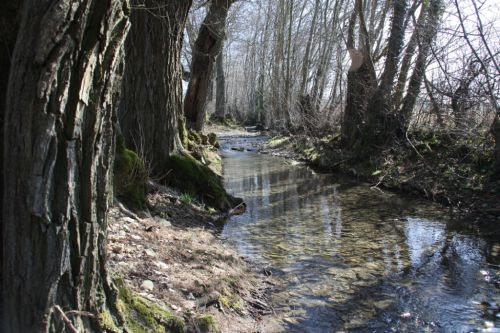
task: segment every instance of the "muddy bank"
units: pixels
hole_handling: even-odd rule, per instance
[[[117,203],[110,212],[108,252],[110,269],[115,276],[122,277],[126,286],[143,298],[161,306],[184,320],[188,332],[277,332],[280,328],[273,323],[273,311],[269,301],[269,295],[277,283],[272,277],[267,276],[264,270],[239,255],[219,238],[221,216],[215,212],[211,213],[188,197],[168,188],[163,188],[148,195],[147,200],[148,213],[142,213],[138,216]]]

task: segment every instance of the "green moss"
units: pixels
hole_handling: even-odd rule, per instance
[[[220,209],[225,209],[230,208],[232,198],[228,195],[223,187],[221,178],[218,176],[208,167],[199,162],[190,156],[172,155],[166,169],[171,170],[169,180],[170,184],[184,192],[191,195],[200,197],[202,201],[213,207]]]
[[[114,185],[115,195],[121,198],[125,203],[133,208],[139,209],[143,209],[146,201],[147,189],[146,183],[147,179],[147,174],[144,163],[134,151],[126,148],[123,136],[117,136],[116,150],[114,168]]]
[[[244,302],[242,298],[239,295],[227,292],[225,294],[221,295],[220,295],[218,300],[221,305],[227,308],[230,308],[236,310],[242,310],[244,306]]]
[[[107,331],[116,332],[120,331],[119,330],[116,325],[111,314],[108,310],[106,310],[101,313],[100,312],[99,319],[100,327]]]
[[[117,281],[119,292],[118,308],[125,320],[126,329],[132,333],[183,333],[186,329],[185,324],[183,319],[175,316],[166,310],[155,304],[145,299],[133,294],[133,292],[124,285],[123,281]]]
[[[271,138],[268,142],[268,144],[272,147],[277,147],[283,145],[283,144],[288,142],[290,139],[289,137],[285,137],[278,136]]]
[[[209,315],[203,315],[195,318],[196,324],[197,327],[200,332],[205,333],[216,333],[220,332],[218,325],[213,316]]]

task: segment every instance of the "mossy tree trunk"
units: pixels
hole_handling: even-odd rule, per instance
[[[229,8],[235,0],[212,0],[207,14],[202,24],[196,41],[193,50],[193,56],[190,73],[191,73],[190,80],[184,102],[184,112],[189,127],[202,131],[205,123],[208,88],[210,84],[215,60],[217,56],[221,51],[225,34],[225,26]]]
[[[114,293],[109,284],[105,265],[107,224],[106,215],[111,192],[112,162],[114,147],[114,124],[123,57],[122,44],[128,30],[128,2],[123,0],[89,0],[76,2],[69,0],[26,0],[23,4],[18,35],[12,59],[5,108],[5,146],[10,148],[4,152],[3,251],[4,332],[66,332],[71,325],[79,332],[102,332],[98,320],[99,314],[106,310],[114,314]],[[65,312],[77,310],[67,317],[72,324],[64,322],[59,307]],[[88,316],[78,311],[86,311],[96,317]]]
[[[182,95],[180,55],[182,47],[184,26],[192,0],[147,0],[134,2],[131,17],[132,28],[126,41],[126,69],[123,82],[122,99],[120,104],[119,119],[121,129],[127,145],[144,158],[153,173],[152,177],[162,177],[165,173],[165,166],[172,152],[176,152],[182,145],[184,122],[182,112]]]

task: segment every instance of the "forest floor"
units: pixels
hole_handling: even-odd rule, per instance
[[[239,256],[235,250],[220,239],[220,215],[208,211],[202,206],[184,197],[173,189],[161,187],[161,189],[149,194],[147,200],[149,211],[138,216],[118,203],[111,209],[110,214],[108,252],[110,269],[115,275],[123,277],[127,287],[142,297],[164,307],[175,315],[184,318],[189,332],[279,332],[279,326],[274,319],[273,310],[269,302],[270,294],[277,282],[266,270],[257,266],[243,257]]]

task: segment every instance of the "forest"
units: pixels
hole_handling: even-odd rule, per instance
[[[395,332],[497,332],[500,328],[500,3],[496,0],[13,0],[0,2],[0,109],[1,149],[0,206],[2,243],[0,325],[1,332]]]

